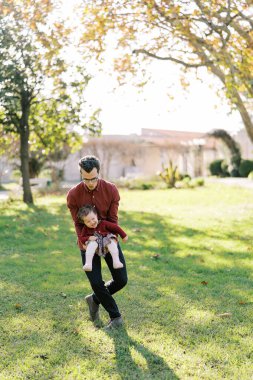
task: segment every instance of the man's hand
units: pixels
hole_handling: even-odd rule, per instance
[[[96,241],[97,239],[97,237],[95,236],[90,236],[88,240],[91,241]]]
[[[128,236],[126,236],[121,240],[124,242],[126,242],[128,240]]]

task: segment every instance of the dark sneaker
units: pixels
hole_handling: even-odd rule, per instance
[[[105,328],[105,330],[110,330],[121,327],[123,324],[123,320],[121,316],[116,318],[111,319],[109,323]]]
[[[98,305],[94,302],[93,297],[92,295],[89,295],[85,297],[85,299],[87,303],[89,308],[89,312],[91,321],[95,321],[95,320],[99,319],[99,305]]]

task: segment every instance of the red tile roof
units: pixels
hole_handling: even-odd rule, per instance
[[[200,132],[191,132],[185,131],[167,130],[153,129],[141,128],[141,137],[147,142],[158,145],[162,146],[163,145],[180,146],[190,145],[188,146],[195,145],[204,145],[205,148],[214,149],[216,146],[216,141],[214,138],[208,137],[206,133]]]

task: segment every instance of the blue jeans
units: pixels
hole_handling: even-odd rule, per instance
[[[117,305],[112,295],[124,287],[127,283],[127,274],[125,258],[118,243],[119,255],[120,261],[123,263],[124,267],[119,269],[114,269],[111,255],[109,253],[105,255],[105,260],[110,271],[112,276],[112,279],[106,283],[102,280],[101,263],[101,257],[95,254],[93,259],[92,268],[93,268],[91,272],[85,272],[89,280],[94,293],[93,294],[93,299],[95,303],[99,305],[101,303],[102,305],[109,314],[110,318],[115,318],[121,316]],[[81,250],[81,253],[83,265],[85,264],[85,251]]]

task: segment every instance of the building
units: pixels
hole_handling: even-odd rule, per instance
[[[80,180],[80,176],[78,164],[79,159],[85,155],[89,154],[93,154],[99,157],[103,163],[101,171],[101,175],[105,178],[113,180],[122,177],[152,177],[172,160],[173,165],[177,165],[180,173],[186,173],[193,177],[200,176],[205,176],[209,174],[208,166],[213,160],[227,158],[228,162],[230,158],[230,153],[222,141],[210,137],[206,134],[201,132],[195,132],[168,130],[162,130],[143,128],[140,135],[107,135],[95,138],[90,137],[85,139],[82,149],[73,154],[69,155],[67,159],[54,164],[55,169],[62,172],[65,181],[76,182]],[[253,145],[248,136],[244,128],[232,137],[240,144],[243,159],[253,159]],[[7,182],[11,180],[13,171],[13,167],[6,156],[1,156],[0,161],[0,182]]]
[[[178,167],[180,173],[187,173],[193,177],[209,175],[208,166],[214,159],[223,158],[226,153],[219,141],[200,132],[192,132],[168,130],[147,129],[143,128],[140,135],[110,135],[94,138],[90,138],[84,144],[82,149],[68,158],[65,165],[64,174],[65,180],[70,181],[74,181],[79,179],[79,169],[77,164],[79,159],[85,155],[89,154],[93,154],[99,157],[103,163],[101,175],[105,178],[109,179],[113,179],[121,177],[152,177],[171,161]]]

